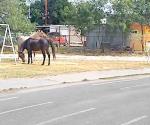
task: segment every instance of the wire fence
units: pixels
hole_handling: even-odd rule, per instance
[[[56,36],[56,37],[61,39],[57,39],[59,43],[64,42],[65,42],[70,46],[83,46],[85,39],[85,37],[81,36],[79,31],[78,33],[77,31],[73,26],[59,25],[51,25],[49,26],[37,26],[37,30],[38,29],[42,30],[47,33],[51,33],[53,37],[54,36]]]

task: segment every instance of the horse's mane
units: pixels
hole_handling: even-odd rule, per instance
[[[18,45],[18,51],[20,52],[24,51],[24,48],[25,50],[27,46],[27,42],[28,42],[30,38],[27,38],[27,39],[23,41],[19,44]]]

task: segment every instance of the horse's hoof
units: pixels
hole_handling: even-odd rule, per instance
[[[40,64],[43,65],[45,64]]]

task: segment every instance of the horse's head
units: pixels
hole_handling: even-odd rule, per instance
[[[25,61],[25,54],[22,52],[18,52],[18,58],[19,56],[24,63]]]

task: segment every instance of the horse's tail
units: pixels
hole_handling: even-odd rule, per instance
[[[53,59],[56,59],[55,48],[54,44],[53,43],[53,42],[48,40],[49,43],[52,49]]]

